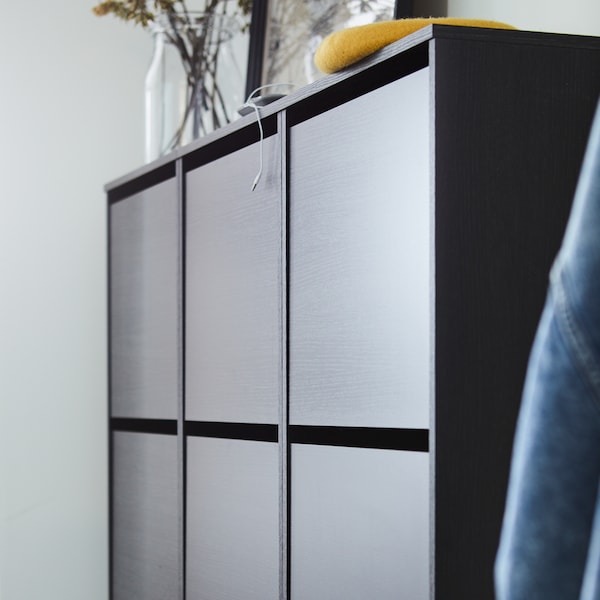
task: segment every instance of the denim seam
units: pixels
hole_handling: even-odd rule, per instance
[[[557,322],[567,341],[569,351],[572,355],[578,370],[593,392],[596,402],[594,403],[596,410],[600,410],[600,372],[594,359],[594,352],[591,348],[582,329],[579,324],[569,301],[568,294],[564,280],[566,273],[561,269],[559,273],[553,273],[557,277],[552,277],[552,289],[557,311]]]

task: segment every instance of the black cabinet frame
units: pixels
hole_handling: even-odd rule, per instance
[[[194,435],[275,442],[280,445],[282,471],[280,597],[289,597],[290,443],[303,443],[401,449],[431,454],[431,521],[432,599],[493,598],[493,566],[503,511],[513,434],[529,351],[545,297],[547,274],[562,238],[595,106],[600,92],[600,40],[595,38],[510,31],[496,31],[434,25],[413,34],[349,69],[308,86],[260,111],[266,136],[281,136],[283,215],[287,215],[288,130],[294,125],[424,67],[430,68],[432,107],[432,192],[435,224],[434,238],[435,288],[434,321],[435,357],[434,391],[430,430],[391,430],[289,426],[285,399],[279,425],[187,422],[182,405],[176,421],[113,418],[109,405],[110,437],[115,430],[178,435],[180,470],[181,599],[185,597],[185,438]],[[248,116],[107,186],[109,222],[111,205],[167,179],[177,178],[181,217],[185,221],[185,173],[260,140],[254,116]],[[185,372],[185,325],[181,341],[181,382]],[[185,233],[181,228],[181,272],[185,274]],[[181,292],[183,324],[186,312],[184,288]],[[287,226],[284,216],[283,244],[286,248]],[[281,365],[287,382],[286,357]],[[399,136],[399,143],[411,144]]]

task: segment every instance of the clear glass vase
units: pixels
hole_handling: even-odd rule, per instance
[[[218,13],[191,12],[184,14],[161,14],[151,27],[154,40],[154,50],[145,81],[145,160],[149,162],[230,122],[236,114],[236,109],[243,101],[243,89],[245,74],[239,63],[239,57],[234,44],[236,35],[242,31],[244,24],[239,17]]]

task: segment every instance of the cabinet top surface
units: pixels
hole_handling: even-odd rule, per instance
[[[438,40],[453,40],[457,42],[471,42],[501,44],[508,46],[529,46],[582,49],[600,51],[600,37],[513,30],[486,29],[470,27],[432,24],[400,40],[389,45],[350,67],[306,85],[260,110],[261,119],[265,119],[315,97],[319,94],[354,78],[368,77],[372,70],[388,62],[395,67],[411,55],[413,50],[420,48],[429,55],[437,49],[429,43]],[[192,143],[141,167],[108,183],[105,187],[105,192],[110,192],[132,181],[145,176],[161,168],[167,168],[174,165],[177,160],[255,123],[256,117],[253,112]],[[405,75],[401,73],[397,78]]]

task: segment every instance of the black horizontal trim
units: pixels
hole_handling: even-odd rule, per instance
[[[259,141],[260,135],[260,131],[256,119],[248,125],[231,134],[224,136],[217,131],[216,136],[214,140],[183,156],[183,169],[185,173],[199,167],[226,156],[231,155],[235,152]],[[270,115],[260,119],[263,129],[263,134],[265,139],[277,133],[277,119],[276,115]]]
[[[339,106],[358,97],[398,80],[429,65],[429,44],[419,44],[418,46],[408,49],[381,62],[374,64],[361,73],[353,75],[296,102],[287,109],[287,124],[291,127],[317,115]]]
[[[185,436],[206,437],[232,439],[256,441],[278,442],[278,426],[273,424],[234,423],[224,422],[186,421],[184,425]]]
[[[172,161],[146,172],[142,172],[139,176],[118,186],[113,189],[108,190],[108,200],[110,204],[113,204],[151,187],[170,179],[174,178],[176,173],[175,162]]]
[[[124,431],[150,433],[172,435],[177,435],[177,420],[159,419],[122,418],[113,417],[111,420],[111,427],[113,431]]]
[[[316,426],[293,425],[290,428],[290,438],[292,443],[384,449],[424,452],[429,452],[429,429],[408,429],[386,428]]]

